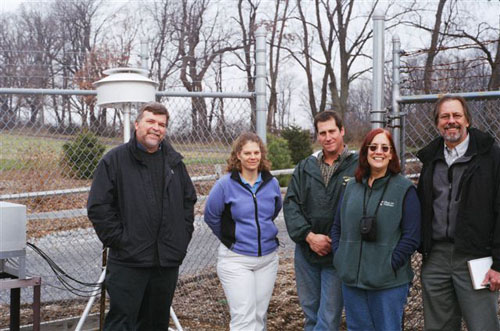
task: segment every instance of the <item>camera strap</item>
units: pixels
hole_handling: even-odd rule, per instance
[[[376,217],[378,212],[378,210],[382,201],[386,191],[389,183],[392,177],[392,175],[390,175],[389,179],[386,181],[382,194],[378,203],[376,207],[375,213],[374,213],[373,217]],[[367,184],[364,188],[363,210],[363,216],[366,216],[367,200],[366,202]]]

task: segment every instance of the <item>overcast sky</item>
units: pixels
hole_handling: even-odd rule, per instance
[[[390,59],[391,49],[391,41],[394,34],[398,34],[400,38],[403,49],[407,51],[413,51],[428,47],[430,40],[430,34],[423,31],[409,31],[408,28],[401,26],[385,34],[385,46],[386,60]],[[500,28],[500,0],[459,0],[461,7],[474,16],[486,22],[495,27]],[[4,13],[14,11],[23,3],[41,5],[50,3],[56,0],[0,0],[0,13]],[[422,15],[433,23],[434,17],[434,13],[437,6],[438,0],[420,0],[418,4],[426,5],[428,12]],[[156,0],[104,0],[105,3],[111,4],[122,5],[126,3],[131,3],[135,4],[147,2],[153,2]],[[356,0],[360,7],[369,7],[374,2],[371,0]],[[213,3],[224,6],[228,2],[235,2],[238,0],[212,0]],[[274,3],[275,0],[261,0],[262,9],[263,8]],[[364,68],[371,66],[371,63],[360,61],[355,65]],[[304,123],[303,116],[300,115],[295,118],[295,122]],[[384,8],[387,1],[380,1],[380,8]],[[465,21],[469,24],[474,24],[475,19],[470,19]],[[301,77],[302,72],[298,70],[294,77]],[[400,5],[406,0],[399,0]],[[311,8],[314,1],[310,0]],[[296,101],[291,104],[297,104],[300,102]],[[79,1],[77,0],[64,0],[67,1]],[[297,92],[301,89],[297,86]],[[291,72],[295,72],[292,67]]]

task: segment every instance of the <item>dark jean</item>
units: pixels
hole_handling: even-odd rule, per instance
[[[398,331],[402,329],[402,321],[404,309],[408,294],[409,288],[409,283],[389,289],[375,290],[366,290],[342,284],[347,325],[348,331]]]
[[[110,309],[105,320],[104,330],[112,331],[117,330],[122,330],[126,331],[131,330],[168,330],[171,303],[173,298],[178,276],[178,267],[162,267],[140,268],[128,267],[112,263],[108,263],[105,282],[110,299]]]
[[[297,245],[295,251],[295,269],[298,297],[305,316],[305,320],[304,331],[318,331],[322,330],[335,331],[339,329],[343,304],[341,282],[332,266],[325,266],[308,262],[303,255],[300,246]]]

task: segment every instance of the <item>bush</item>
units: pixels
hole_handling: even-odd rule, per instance
[[[271,135],[267,135],[267,140],[268,158],[272,164],[272,169],[276,170],[279,169],[284,169],[293,168],[294,164],[293,164],[290,151],[286,139]],[[288,186],[291,175],[278,175],[277,178],[280,184],[280,186],[284,187]]]
[[[281,136],[288,141],[288,147],[290,151],[293,164],[297,164],[298,162],[312,154],[313,151],[310,137],[310,133],[308,130],[304,130],[294,125],[288,127],[281,131]]]
[[[105,150],[105,146],[99,142],[96,135],[89,131],[85,131],[80,134],[70,142],[66,142],[63,146],[63,151],[62,162],[70,168],[71,174],[73,176],[80,179],[91,179],[100,159],[102,157]]]

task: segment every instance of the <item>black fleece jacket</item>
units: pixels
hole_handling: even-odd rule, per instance
[[[492,270],[500,271],[500,149],[491,136],[477,129],[469,128],[470,140],[465,156],[472,156],[460,180],[456,198],[459,202],[457,221],[454,240],[455,251],[477,257],[492,256],[493,260]],[[417,190],[421,202],[422,214],[422,245],[420,249],[425,259],[430,252],[432,247],[433,193],[433,172],[436,161],[442,158],[444,147],[444,141],[441,137],[436,139],[416,154],[423,164]]]
[[[159,220],[152,211],[159,208],[154,195],[151,171],[143,160],[137,148],[137,142],[134,134],[130,141],[113,149],[104,156],[95,171],[87,206],[89,217],[99,238],[105,246],[110,248],[109,258],[113,263],[134,267],[149,267],[153,266],[174,267],[181,264],[186,254],[188,245],[193,232],[194,208],[196,193],[181,156],[171,145],[163,141],[161,150],[164,154],[164,180],[162,206],[162,214]]]

